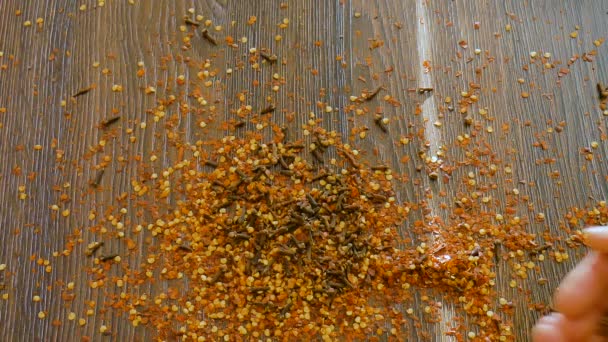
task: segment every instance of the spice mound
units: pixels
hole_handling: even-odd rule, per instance
[[[256,337],[271,336],[331,336],[339,327],[341,337],[350,333],[373,334],[387,324],[381,311],[390,311],[391,298],[384,293],[394,280],[392,276],[393,261],[403,254],[397,249],[398,227],[407,216],[408,208],[396,204],[391,182],[391,170],[384,167],[366,167],[357,161],[356,152],[338,142],[335,133],[321,137],[325,149],[331,149],[343,157],[326,167],[307,159],[301,144],[274,142],[265,144],[258,138],[226,137],[215,143],[212,153],[205,153],[206,146],[191,146],[192,157],[180,161],[157,177],[154,194],[157,202],[172,196],[175,207],[166,213],[150,210],[154,223],[147,226],[158,242],[140,270],[130,270],[130,278],[151,275],[160,270],[160,278],[169,280],[167,290],[150,298],[131,303],[130,318],[135,324],[152,322],[162,340],[172,334],[196,339],[200,336],[242,334]],[[374,296],[381,299],[376,308],[369,306]]]

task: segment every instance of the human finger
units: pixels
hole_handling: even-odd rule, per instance
[[[604,292],[608,286],[608,255],[600,254],[592,251],[572,270],[568,274],[563,280],[555,294],[555,304],[556,310],[571,319],[577,318],[583,316],[591,310],[598,308],[598,302],[603,296]]]
[[[596,226],[592,227],[584,228],[585,238],[585,244],[594,250],[600,252],[604,253],[608,253],[608,226]]]
[[[585,316],[574,319],[570,319],[561,313],[555,312],[540,319],[533,329],[532,336],[534,342],[550,342],[591,341],[594,336],[595,331],[601,315],[599,311],[592,311]]]
[[[550,314],[543,317],[537,322],[532,331],[532,336],[533,342],[565,342],[565,336],[564,336],[560,326],[560,317],[556,314]]]

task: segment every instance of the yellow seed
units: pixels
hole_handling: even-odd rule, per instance
[[[574,31],[570,33],[570,37],[573,38],[577,38],[578,36],[578,31]]]
[[[26,27],[28,27],[32,25],[31,21],[27,20],[28,21],[25,21],[23,25]]]
[[[37,295],[33,296],[32,300],[35,302],[39,302],[41,301],[41,297]]]
[[[78,322],[80,326],[84,326],[86,324],[86,320],[84,318],[80,318],[78,321]]]
[[[38,318],[43,319],[46,317],[46,313],[44,311],[40,311],[38,314]]]
[[[4,271],[6,269],[7,265],[5,264],[0,264],[0,271]]]
[[[68,209],[66,209],[62,211],[62,216],[65,217],[69,216],[70,214],[70,210]]]
[[[73,320],[76,318],[76,314],[74,312],[70,312],[68,315],[68,320],[72,321]]]

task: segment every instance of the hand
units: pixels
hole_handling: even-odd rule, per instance
[[[607,339],[597,334],[599,325],[602,318],[608,310],[608,302],[606,295],[608,288],[608,227],[592,227],[584,230],[587,236],[586,243],[592,250],[562,281],[555,294],[554,302],[556,311],[540,319],[536,324],[532,332],[533,342],[570,342],[603,341]]]

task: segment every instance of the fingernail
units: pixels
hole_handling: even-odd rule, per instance
[[[608,226],[594,226],[583,229],[584,239],[584,244],[593,249],[599,252],[604,253],[608,253]]]
[[[560,342],[565,340],[562,335],[559,331],[558,327],[552,324],[538,324],[533,328],[532,332],[533,342]]]
[[[608,235],[608,226],[591,226],[593,227],[588,227],[583,229],[583,232],[586,234],[591,234],[595,235],[597,234]]]

